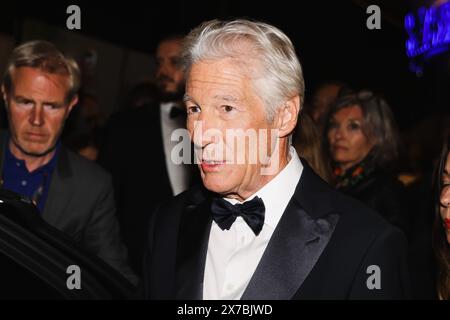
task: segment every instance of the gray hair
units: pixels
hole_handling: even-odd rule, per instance
[[[272,121],[278,108],[286,101],[296,95],[300,95],[300,108],[303,104],[305,88],[302,69],[291,40],[279,29],[266,23],[251,21],[243,19],[239,19],[231,21],[225,21],[213,20],[205,22],[191,31],[185,39],[182,61],[186,76],[188,75],[192,65],[202,60],[213,59],[233,58],[247,67],[250,61],[257,61],[259,65],[257,79],[252,80],[256,92],[263,101],[266,107],[267,118]]]
[[[338,98],[332,107],[328,115],[323,137],[325,145],[325,150],[329,150],[329,143],[327,137],[327,133],[330,127],[332,116],[340,110],[354,106],[360,107],[363,114],[363,119],[362,130],[364,135],[369,139],[373,140],[376,143],[371,151],[375,165],[382,167],[387,167],[393,165],[398,158],[400,143],[399,134],[395,119],[391,109],[387,102],[381,97],[368,90],[363,90],[356,93],[345,95]]]
[[[12,83],[12,72],[17,68],[24,67],[28,67],[40,69],[45,72],[62,75],[69,77],[69,89],[66,95],[66,100],[67,102],[71,101],[76,94],[80,86],[80,71],[78,65],[74,59],[67,57],[55,47],[52,43],[38,40],[24,43],[14,49],[7,65],[5,73],[3,77],[3,84],[7,92],[11,91]]]

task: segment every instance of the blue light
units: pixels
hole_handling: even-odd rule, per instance
[[[408,14],[405,18],[405,27],[408,32],[412,31],[415,26],[415,19],[413,14]]]
[[[450,2],[446,2],[438,7],[427,8],[423,7],[419,8],[417,15],[410,13],[405,16],[405,28],[409,37],[406,42],[406,50],[407,56],[413,58],[421,56],[428,58],[434,55],[448,51],[450,46]]]

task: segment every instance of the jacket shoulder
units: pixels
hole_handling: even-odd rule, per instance
[[[97,164],[63,147],[62,151],[66,156],[70,166],[70,170],[72,171],[72,176],[80,180],[87,181],[93,181],[97,182],[110,183],[112,179],[110,174],[107,171]]]
[[[156,210],[154,214],[155,216],[160,215],[167,217],[180,216],[184,208],[188,206],[195,206],[199,204],[205,200],[204,190],[200,186],[196,186],[189,189],[166,201],[161,203]]]
[[[379,213],[362,202],[349,196],[340,193],[335,191],[336,195],[335,195],[337,204],[336,208],[340,213],[340,219],[339,223],[341,228],[350,231],[349,235],[354,236],[359,235],[364,238],[378,235],[384,232],[400,232],[400,230],[395,227],[390,223]]]
[[[296,191],[296,196],[299,201],[307,210],[313,218],[322,217],[327,214],[337,214],[339,217],[338,227],[342,227],[355,229],[358,228],[366,231],[373,230],[382,230],[390,225],[384,219],[380,217],[378,213],[361,201],[351,197],[335,189],[319,177],[315,173],[309,166],[306,161],[302,160],[304,166],[304,170]]]

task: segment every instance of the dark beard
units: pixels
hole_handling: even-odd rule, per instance
[[[163,88],[159,87],[159,100],[164,103],[169,102],[182,101],[184,95],[185,87],[184,83],[180,83],[175,92],[165,92]]]

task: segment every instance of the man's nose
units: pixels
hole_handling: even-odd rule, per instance
[[[207,112],[202,112],[195,122],[194,125],[193,141],[196,146],[203,148],[210,144],[219,142],[222,133],[219,126],[218,122],[212,114]]]
[[[32,108],[29,119],[30,124],[31,124],[34,126],[42,126],[44,123],[44,110],[43,106],[39,106],[37,105]]]
[[[170,75],[170,67],[168,63],[161,62],[161,63],[158,67],[156,72],[157,76],[163,75],[168,76]]]

